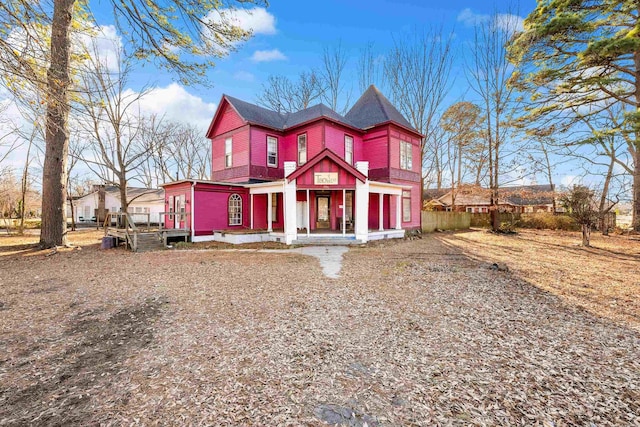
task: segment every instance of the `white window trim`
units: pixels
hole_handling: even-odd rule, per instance
[[[406,190],[404,190],[401,197],[402,199],[402,222],[411,222],[412,213],[411,210],[411,192]],[[409,217],[410,218],[406,219],[405,212],[405,203],[408,203],[408,207]],[[406,194],[410,194],[407,198]]]
[[[225,139],[225,157],[224,155],[225,168],[231,168],[233,164],[233,142],[232,137],[230,137]]]
[[[267,136],[266,154],[267,158],[266,160],[268,168],[269,167],[277,167],[278,165],[278,139],[275,137],[271,136]],[[275,144],[275,149],[273,152],[275,158],[275,162],[273,163],[269,162],[270,157],[270,153],[269,146],[270,142]]]
[[[413,168],[412,155],[412,151],[413,147],[411,143],[407,141],[400,140],[400,168],[406,170],[412,170]]]
[[[352,165],[353,164],[354,150],[354,141],[353,137],[349,135],[345,135],[344,142],[344,149],[345,153],[344,160],[348,163]],[[347,153],[351,154],[349,159],[347,159]],[[348,144],[350,148],[350,150],[347,150]]]
[[[228,226],[242,226],[242,199],[240,195],[236,193],[229,195],[228,204]],[[232,201],[234,203],[232,206]]]
[[[298,151],[297,159],[298,165],[302,165],[306,163],[308,160],[308,146],[307,135],[308,134],[304,133],[297,136],[297,153]],[[304,150],[301,150],[301,138],[304,142]],[[304,161],[301,161],[301,153],[304,152]]]

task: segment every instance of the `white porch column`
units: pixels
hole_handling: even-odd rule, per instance
[[[254,193],[250,194],[250,229],[254,229]]]
[[[396,207],[396,224],[395,228],[398,230],[402,230],[402,196],[401,194],[396,196],[396,202],[397,200]]]
[[[368,222],[369,200],[369,184],[368,175],[369,163],[365,161],[361,162],[356,162],[356,169],[365,175],[367,178],[364,183],[359,180],[356,180],[355,200],[356,207],[354,219],[355,223],[354,230],[356,239],[366,242],[368,241]]]
[[[272,226],[273,219],[272,216],[272,203],[273,203],[272,199],[273,193],[269,192],[268,194],[267,192],[267,223],[268,221],[267,228],[268,233],[273,231]]]
[[[310,190],[306,188],[306,198],[307,202],[306,211],[306,225],[307,223],[306,229],[307,237],[311,236],[310,235]]]
[[[343,189],[342,192],[342,234],[345,235],[346,233],[346,189]]]
[[[379,193],[379,231],[383,231],[384,229],[383,224],[383,205],[384,195],[383,193]]]
[[[285,177],[283,198],[284,210],[284,222],[285,240],[286,244],[291,244],[297,237],[296,214],[296,180],[289,181],[287,178],[290,174],[294,172],[296,168],[296,162],[286,161],[288,162],[284,162],[284,173]]]

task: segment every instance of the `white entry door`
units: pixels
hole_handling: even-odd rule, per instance
[[[174,212],[176,212],[176,215],[174,215],[174,228],[177,229],[184,228],[184,223],[185,219],[184,215],[185,211],[185,195],[175,196],[174,203],[175,203]]]
[[[307,220],[307,201],[298,201],[296,204],[296,215],[297,219],[296,223],[297,225],[297,229],[305,229],[308,227]]]

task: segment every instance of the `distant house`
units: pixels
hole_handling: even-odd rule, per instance
[[[555,192],[551,185],[529,185],[525,186],[502,187],[499,191],[498,209],[502,212],[524,213],[545,212],[553,212]],[[448,189],[444,194],[429,198],[425,197],[424,210],[451,211],[475,213],[488,213],[491,205],[491,194],[489,189],[473,185],[465,185],[455,190]],[[426,195],[430,194],[425,190]],[[556,206],[557,211],[561,210]]]
[[[118,212],[121,210],[120,191],[118,187],[114,186],[96,185],[91,193],[74,199],[74,218],[76,222],[81,222],[94,221],[103,222],[107,212]],[[129,201],[128,211],[132,215],[135,222],[147,222],[147,214],[149,214],[151,223],[159,223],[160,219],[160,214],[164,209],[164,189],[153,189],[130,187],[127,190],[127,197]],[[68,216],[71,215],[69,205],[67,209]]]

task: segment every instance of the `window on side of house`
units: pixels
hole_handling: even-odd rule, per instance
[[[407,170],[412,170],[412,143],[400,140],[400,168]]]
[[[228,222],[230,226],[242,225],[242,200],[240,195],[236,194],[232,194],[229,198],[228,205]]]
[[[302,135],[298,135],[298,165],[302,165],[306,163],[307,161],[307,138],[306,134],[300,134]]]
[[[471,213],[473,213],[473,208],[471,207],[467,207],[466,210],[466,212]]]
[[[409,191],[403,191],[402,194],[402,218],[403,222],[410,222],[411,220],[411,192]]]
[[[267,166],[272,167],[277,167],[278,163],[278,142],[277,137],[267,136]]]
[[[229,168],[232,167],[232,138],[230,137],[225,140],[225,168]]]
[[[353,164],[353,137],[349,136],[350,135],[345,135],[345,148],[344,146],[345,153],[344,158],[347,163],[352,164]]]

